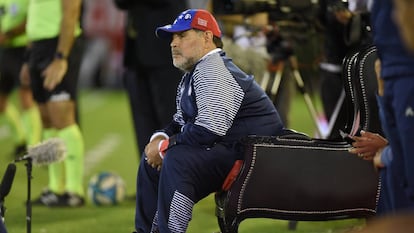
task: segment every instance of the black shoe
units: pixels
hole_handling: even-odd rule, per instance
[[[34,205],[49,206],[50,206],[54,205],[59,202],[63,195],[57,194],[49,190],[46,190],[41,193],[40,197],[39,197],[31,202],[33,206]]]
[[[67,192],[61,196],[61,198],[60,203],[58,203],[54,206],[61,207],[80,207],[85,205],[85,199],[79,195]]]
[[[69,193],[67,192],[63,194],[57,194],[49,190],[47,190],[42,193],[40,197],[32,202],[33,205],[41,205],[49,207],[80,207],[85,205],[85,201],[84,198],[78,195]]]

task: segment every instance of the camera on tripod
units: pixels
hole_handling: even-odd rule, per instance
[[[276,9],[277,5],[276,0],[213,0],[213,11],[217,14],[252,14],[260,12],[268,12]]]
[[[274,19],[284,19],[295,18],[299,16],[306,18],[311,18],[316,16],[315,13],[317,12],[318,4],[318,0],[213,0],[213,11],[217,14],[242,14],[247,15],[262,12],[267,12],[275,17]]]
[[[213,11],[215,14],[224,15],[240,14],[246,16],[252,15],[258,13],[266,12],[268,15],[268,20],[274,25],[269,25],[274,27],[276,22],[279,32],[287,39],[296,41],[297,40],[306,40],[306,34],[305,32],[310,31],[316,28],[318,24],[319,3],[318,0],[213,0]]]
[[[319,135],[323,135],[318,126],[318,115],[315,107],[305,87],[304,81],[299,70],[299,62],[296,55],[296,47],[306,45],[319,29],[319,21],[320,5],[318,0],[213,0],[213,13],[220,15],[241,15],[247,19],[259,13],[266,13],[268,22],[266,26],[259,25],[256,30],[264,33],[266,37],[266,47],[268,55],[268,63],[267,68],[259,83],[276,105],[279,101],[279,97],[283,95],[289,99],[289,90],[288,81],[281,82],[283,78],[292,78],[296,84],[298,89],[302,94],[313,119]],[[278,93],[280,84],[284,87],[280,90],[285,90],[285,94]],[[246,19],[244,27],[253,27]],[[283,106],[289,105],[284,98]],[[287,112],[280,114],[285,116],[287,122]]]

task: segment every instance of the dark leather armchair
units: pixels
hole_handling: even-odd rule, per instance
[[[344,140],[316,139],[291,130],[286,130],[284,134],[276,137],[251,136],[246,139],[245,144],[244,160],[237,163],[232,171],[233,176],[223,189],[215,194],[216,212],[220,228],[223,233],[236,233],[241,222],[248,218],[268,218],[301,221],[320,221],[338,219],[361,218],[368,218],[375,215],[380,188],[379,178],[371,162],[359,158],[347,151],[352,146]],[[376,57],[375,47],[370,47],[349,55],[344,61],[344,89],[346,96],[344,103],[349,122],[338,128],[349,134],[355,134],[361,130],[376,130],[379,122],[375,115],[378,110],[371,98],[376,94],[376,81],[373,67]]]

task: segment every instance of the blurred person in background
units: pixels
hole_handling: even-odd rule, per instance
[[[236,14],[223,12],[223,10],[216,6],[219,12],[216,16],[223,28],[223,35],[222,39],[227,55],[233,59],[234,63],[244,71],[252,74],[257,82],[261,84],[270,97],[278,111],[282,120],[287,127],[288,125],[288,116],[292,98],[294,91],[293,79],[288,76],[289,72],[280,67],[286,67],[282,64],[287,58],[285,55],[285,45],[287,41],[281,40],[281,36],[270,25],[268,12],[264,12],[248,14]],[[277,71],[283,72],[277,93],[272,94],[270,90],[274,80]]]
[[[324,60],[320,63],[321,83],[321,98],[326,119],[330,122],[333,121],[338,125],[344,126],[346,114],[339,114],[336,119],[331,119],[336,108],[339,102],[340,96],[343,89],[342,72],[342,62],[346,55],[351,52],[372,44],[370,28],[369,14],[366,6],[368,1],[359,1],[357,5],[352,0],[352,12],[347,4],[339,0],[320,0],[320,21],[324,28]],[[329,137],[335,139],[340,139],[339,130],[335,128],[330,133]]]
[[[20,84],[20,71],[25,59],[25,50],[27,43],[27,39],[25,31],[26,23],[27,9],[29,0],[1,0],[0,3],[0,93],[0,124],[7,123],[10,127],[15,144],[14,157],[22,156],[28,147],[41,141],[41,125],[40,114],[37,105],[33,99],[31,90],[29,84]],[[20,101],[21,113],[10,99],[12,92],[17,88],[18,92],[18,100]]]
[[[337,20],[335,13],[341,10],[345,10],[347,6],[342,1],[334,0],[320,0],[320,14],[319,18],[324,30],[323,43],[324,44],[323,51],[323,60],[320,64],[320,73],[321,77],[320,82],[321,84],[320,91],[323,108],[325,116],[328,122],[334,120],[342,122],[346,120],[341,118],[344,114],[340,114],[337,119],[331,119],[341,94],[343,88],[342,73],[342,61],[349,49],[345,42],[345,25]],[[334,131],[331,135],[332,138],[340,138],[339,132]]]
[[[33,95],[39,106],[43,125],[43,139],[58,137],[66,144],[66,159],[62,162],[49,164],[49,182],[48,187],[38,198],[34,200],[32,204],[53,207],[65,206],[70,207],[79,207],[85,204],[83,183],[84,165],[84,145],[83,136],[76,119],[76,106],[78,73],[82,55],[82,44],[80,22],[81,0],[50,0],[46,1],[30,0],[29,4],[26,29],[27,35],[31,43],[28,49],[30,55],[27,63],[22,66],[22,83],[26,83],[30,80]]]
[[[380,73],[379,77],[383,80],[383,95],[379,100],[379,104],[383,112],[382,122],[382,126],[392,150],[392,160],[387,169],[390,178],[387,183],[390,196],[390,207],[388,212],[390,214],[401,211],[414,211],[414,112],[414,72],[414,55],[406,47],[400,35],[399,29],[393,19],[392,13],[394,8],[393,0],[375,0],[372,5],[371,14],[374,44],[376,45],[378,52],[378,63],[380,67]]]
[[[394,0],[395,7],[394,10],[393,15],[394,13],[394,18],[400,30],[401,36],[407,46],[410,50],[414,52],[414,13],[413,15],[414,9],[414,1],[410,0]]]
[[[183,73],[174,67],[170,58],[170,49],[168,44],[157,39],[154,32],[157,26],[169,23],[175,18],[178,13],[185,9],[187,5],[186,1],[162,0],[113,0],[118,8],[127,11],[127,19],[125,31],[124,54],[124,61],[125,72],[123,76],[124,86],[127,90],[130,104],[139,154],[142,153],[149,139],[154,131],[164,127],[171,121],[171,117],[175,111],[175,105],[174,98],[176,94],[174,87],[176,87]]]
[[[84,54],[80,70],[79,83],[80,87],[105,88],[117,88],[122,87],[122,76],[124,69],[122,64],[124,37],[125,18],[126,13],[118,9],[114,4],[113,0],[89,0],[83,1],[82,14],[82,32],[84,39]]]

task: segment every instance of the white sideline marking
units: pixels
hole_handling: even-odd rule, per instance
[[[85,153],[85,166],[84,170],[85,172],[85,176],[89,175],[89,172],[103,160],[112,153],[115,149],[117,147],[120,145],[121,137],[119,134],[108,134],[97,144],[92,148]]]

